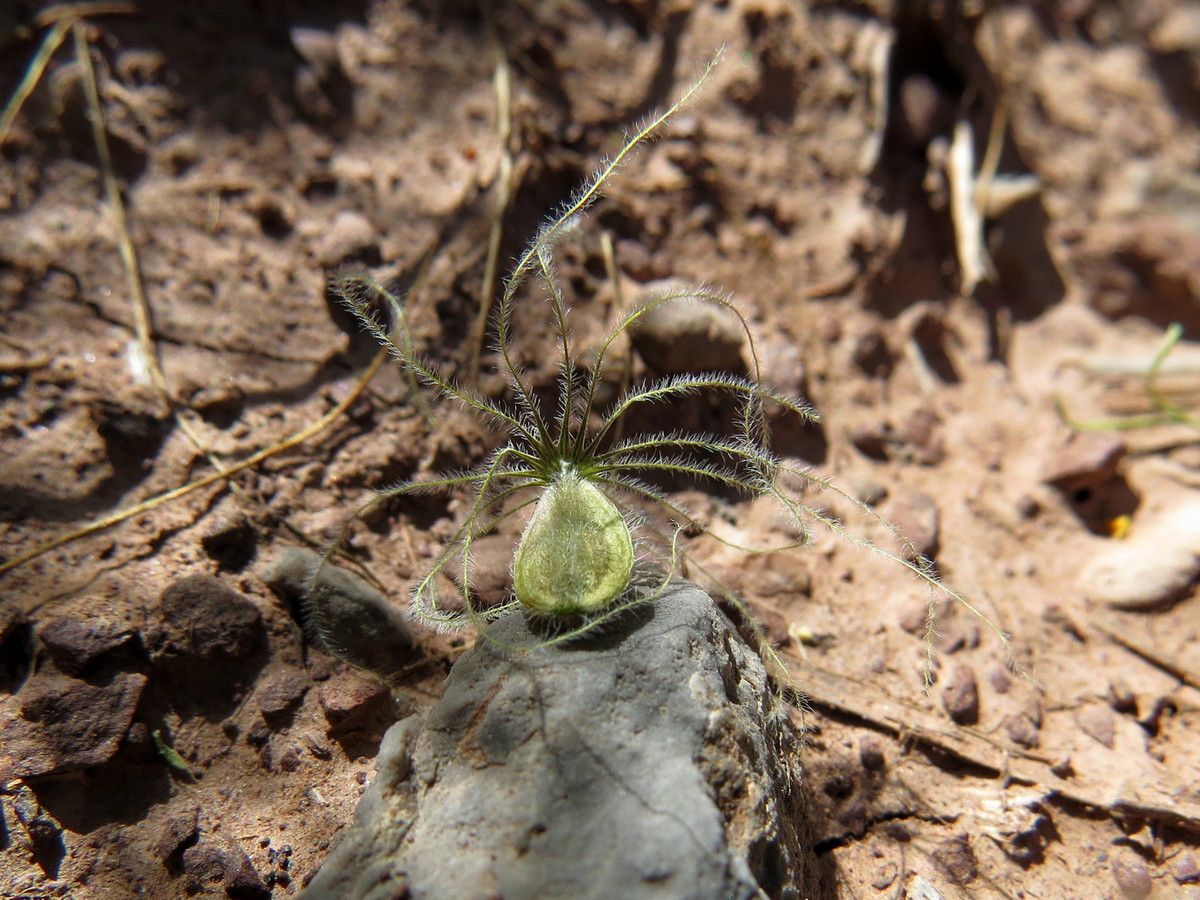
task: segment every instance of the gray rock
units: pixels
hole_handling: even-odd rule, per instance
[[[681,299],[663,304],[643,314],[629,332],[634,347],[645,362],[660,375],[696,374],[714,372],[744,373],[747,369],[741,354],[746,335],[734,317],[717,305],[698,299]],[[646,303],[664,294],[684,289],[682,284],[668,280],[649,287],[642,295]]]
[[[511,569],[515,546],[515,539],[509,535],[496,534],[484,536],[473,541],[470,550],[472,565],[469,587],[477,609],[491,609],[509,600],[512,594],[512,574]],[[446,567],[446,573],[461,590],[464,577],[462,560],[455,556]]]
[[[350,259],[373,253],[378,254],[379,234],[372,224],[363,214],[352,211],[342,211],[335,216],[332,223],[328,223],[314,243],[313,254],[316,260],[323,266],[331,267]]]
[[[422,717],[410,717],[390,729],[379,752],[379,774],[360,804],[354,824],[304,895],[305,900],[413,898],[703,898],[810,897],[817,896],[799,780],[798,754],[786,712],[768,684],[762,664],[702,590],[678,581],[663,596],[580,638],[545,647],[520,612],[504,618],[455,665],[440,703]]]
[[[411,664],[420,652],[406,619],[392,603],[363,578],[342,568],[327,563],[321,570],[319,579],[313,585],[313,574],[320,560],[319,554],[302,548],[289,548],[273,560],[263,571],[264,580],[279,592],[301,601],[306,627],[324,648],[354,666],[387,680]]]

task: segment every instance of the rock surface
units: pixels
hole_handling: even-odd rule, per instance
[[[159,637],[154,648],[156,657],[177,658],[193,663],[244,658],[259,648],[264,638],[264,626],[261,613],[252,601],[215,578],[205,575],[194,575],[175,581],[164,592],[159,611],[162,623]]]
[[[504,619],[454,666],[441,701],[427,715],[406,719],[390,729],[379,754],[379,774],[359,806],[355,823],[303,896],[308,900],[347,897],[375,900],[399,895],[432,898],[597,898],[814,896],[815,873],[795,824],[804,822],[797,757],[787,717],[768,686],[764,669],[705,593],[691,585],[676,583],[658,600],[633,609],[607,628],[550,646],[533,647],[541,639],[518,613]]]
[[[315,585],[311,584],[313,575],[320,563],[321,555],[302,548],[287,548],[264,568],[263,577],[277,591],[300,602],[305,626],[325,649],[354,666],[384,678],[403,669],[419,652],[407,620],[392,602],[361,577],[345,569],[329,564],[323,566]]]
[[[129,727],[147,679],[141,674],[119,673],[105,684],[94,684],[65,675],[50,672],[32,677],[19,693],[6,699],[0,707],[0,777],[4,780],[78,771],[98,766],[110,760],[118,750],[122,737]]]
[[[52,618],[38,629],[37,638],[59,670],[70,675],[78,675],[100,658],[134,639],[135,631],[125,623],[98,616],[84,617],[71,615]]]
[[[388,688],[380,682],[361,677],[351,672],[344,672],[336,675],[320,686],[319,693],[320,705],[329,724],[329,733],[348,733],[364,727],[395,709],[395,703]],[[396,719],[394,711],[388,720],[388,724]],[[383,733],[381,727],[376,735]]]
[[[270,891],[245,853],[235,846],[202,842],[183,850],[182,863],[187,880],[188,893],[212,893],[214,888],[224,887],[227,897],[249,900],[264,900],[270,896]]]
[[[630,332],[633,345],[644,361],[660,375],[675,375],[723,372],[743,373],[746,369],[741,353],[746,336],[735,318],[716,305],[697,299],[684,299],[663,304],[644,313]],[[684,290],[684,285],[668,280],[647,287],[642,295],[643,302],[651,303],[660,296]]]

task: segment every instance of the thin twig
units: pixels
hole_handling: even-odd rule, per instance
[[[989,207],[989,199],[998,170],[1008,119],[1008,109],[1003,99],[998,99],[993,114],[984,156],[975,184],[975,203],[982,215]]]
[[[69,23],[74,20],[109,14],[132,14],[137,12],[136,5],[128,0],[92,0],[92,2],[75,2],[56,4],[45,8],[36,15],[34,21],[38,28],[64,21]]]
[[[64,20],[56,23],[45,37],[0,117],[0,146],[7,138],[12,125],[24,104],[40,81],[53,54],[61,44],[72,24],[70,21]]]
[[[515,191],[514,162],[510,146],[512,130],[511,103],[511,75],[509,63],[494,18],[494,13],[489,0],[485,0],[482,4],[489,39],[495,58],[493,84],[496,97],[496,129],[500,147],[499,169],[497,177],[498,192],[493,210],[493,219],[489,233],[478,312],[469,337],[469,354],[468,370],[473,378],[478,378],[481,358],[497,280],[498,262],[503,230],[503,219],[509,208]]]
[[[91,128],[98,156],[105,194],[113,215],[118,247],[130,295],[137,346],[153,386],[160,395],[181,431],[218,472],[226,471],[226,465],[212,450],[183,413],[173,395],[162,370],[153,333],[153,323],[138,254],[129,230],[127,212],[113,166],[99,93],[98,84],[83,20],[75,17],[70,23],[74,38],[76,55],[82,70]]]
[[[105,194],[112,212],[117,234],[117,242],[132,302],[135,333],[139,349],[153,385],[165,399],[169,409],[172,405],[170,393],[159,363],[152,335],[152,324],[136,251],[129,233],[127,214],[113,167],[90,49],[83,21],[76,19],[71,24],[77,58],[82,70],[93,138],[98,155]]]
[[[979,283],[992,277],[993,269],[984,241],[984,225],[982,213],[977,201],[977,194],[974,155],[974,134],[969,122],[964,118],[956,124],[946,165],[950,189],[951,215],[959,266],[960,290],[963,297],[971,297]]]
[[[128,14],[136,11],[133,4],[124,0],[101,0],[101,2],[60,4],[42,10],[35,18],[36,27],[51,26],[34,56],[0,117],[0,146],[6,140],[12,125],[24,104],[40,82],[49,61],[64,39],[68,30],[85,17],[96,15],[115,14]]]

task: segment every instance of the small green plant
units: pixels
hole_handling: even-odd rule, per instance
[[[703,75],[678,102],[630,134],[619,151],[540,229],[505,281],[495,311],[495,351],[511,390],[511,404],[500,404],[462,386],[419,355],[402,327],[397,339],[377,309],[385,306],[393,323],[404,321],[401,303],[368,275],[349,275],[336,279],[331,288],[410,375],[440,395],[464,405],[508,434],[509,439],[473,470],[423,481],[401,483],[383,490],[353,516],[391,498],[465,489],[473,499],[447,546],[412,590],[412,610],[425,622],[448,629],[482,625],[517,606],[560,625],[551,641],[572,637],[627,609],[661,594],[678,559],[680,530],[706,531],[704,524],[647,479],[671,473],[732,490],[746,497],[770,496],[790,515],[801,538],[789,547],[803,545],[812,522],[907,567],[934,591],[949,594],[985,620],[1008,648],[1009,638],[962,597],[943,586],[929,563],[908,546],[896,554],[849,533],[837,519],[802,502],[801,492],[810,487],[838,495],[878,522],[878,515],[813,472],[786,464],[770,450],[767,409],[771,406],[811,422],[817,415],[799,399],[784,396],[764,386],[749,324],[725,294],[706,287],[671,288],[623,315],[599,346],[589,366],[581,366],[571,339],[568,308],[554,268],[554,248],[600,195],[603,186],[637,146],[645,141],[699,89]],[[736,320],[746,337],[748,376],[722,373],[676,375],[632,387],[602,409],[598,400],[605,360],[617,339],[659,306],[682,302],[711,304]],[[512,349],[513,315],[519,292],[531,278],[542,282],[557,344],[556,402],[552,410],[546,409],[516,363]],[[736,419],[730,436],[669,431],[619,438],[623,420],[635,409],[714,390],[735,399]],[[515,600],[498,609],[478,609],[470,590],[473,542],[531,504],[533,512],[517,543],[512,569]],[[451,610],[439,603],[438,578],[455,559],[461,564],[462,610]],[[661,528],[633,509],[630,499],[664,509],[676,529]],[[639,567],[634,549],[645,543],[659,549]],[[772,547],[743,550],[771,553],[788,547]],[[666,575],[642,574],[665,567]],[[930,598],[930,636],[935,625]]]
[[[195,778],[185,759],[163,738],[161,730],[155,728],[151,733],[152,740],[158,753],[173,771],[176,777],[188,783],[195,783]]]
[[[1068,411],[1062,398],[1056,398],[1056,408],[1065,422],[1078,431],[1128,430],[1175,424],[1184,424],[1200,430],[1200,416],[1169,400],[1159,385],[1159,377],[1171,353],[1182,339],[1184,331],[1182,324],[1173,322],[1166,330],[1162,341],[1141,378],[1145,396],[1155,411],[1150,413],[1112,418],[1102,418],[1086,420],[1075,419]]]

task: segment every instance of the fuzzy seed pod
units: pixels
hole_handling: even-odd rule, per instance
[[[566,472],[546,489],[519,541],[513,562],[513,581],[518,600],[528,609],[539,614],[574,615],[599,612],[609,605],[628,585],[633,567],[633,548],[629,528],[619,510],[595,485],[572,472]]]

